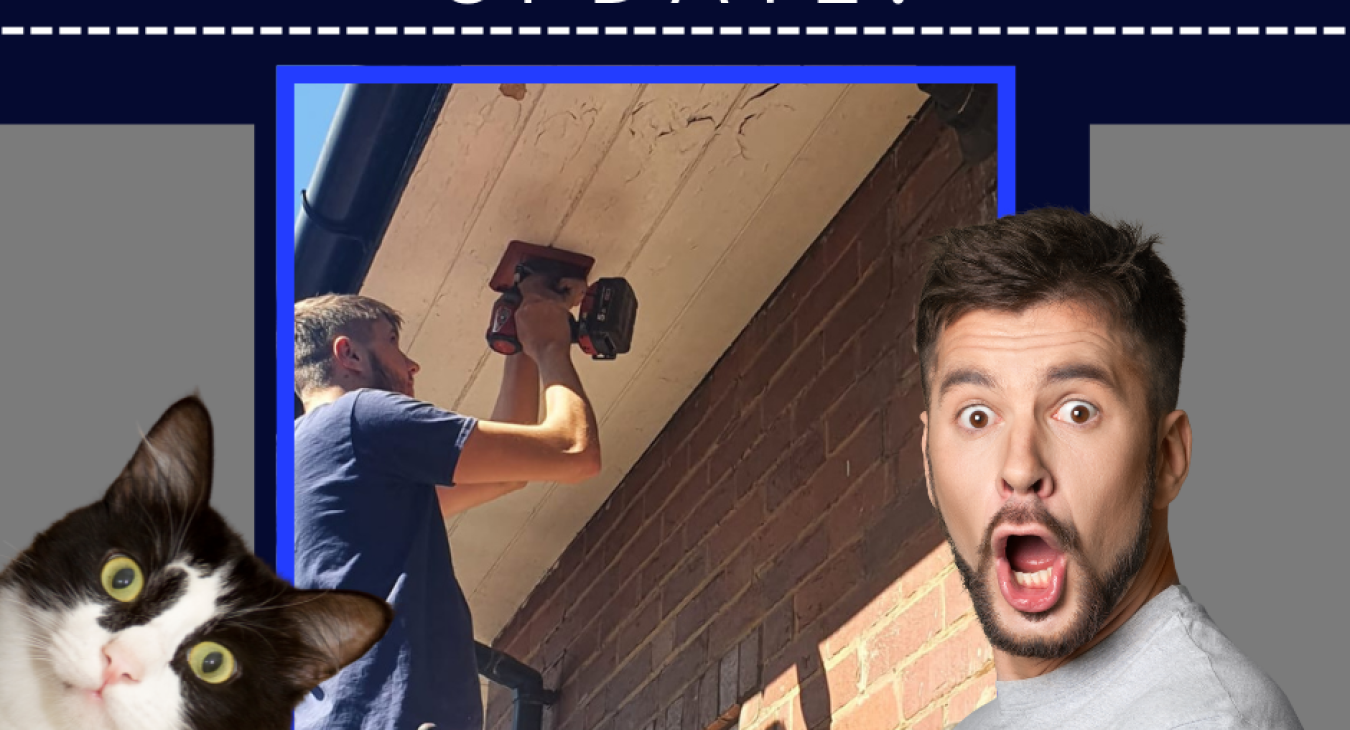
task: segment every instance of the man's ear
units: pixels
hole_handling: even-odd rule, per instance
[[[339,335],[332,343],[332,356],[334,360],[334,374],[342,372],[353,372],[359,375],[365,372],[366,365],[364,361],[366,357],[366,353],[363,348],[347,335]]]
[[[1188,415],[1183,410],[1176,410],[1166,415],[1160,425],[1161,440],[1157,445],[1158,453],[1156,464],[1156,489],[1152,507],[1156,510],[1166,508],[1177,496],[1188,474],[1191,457],[1192,433]]]
[[[925,476],[926,491],[931,504],[936,510],[936,504],[932,489],[932,479],[929,470],[928,445],[928,415],[926,411],[920,412],[920,419],[923,424],[923,429],[921,437],[921,451]]]

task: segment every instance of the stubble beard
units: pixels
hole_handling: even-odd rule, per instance
[[[992,646],[1011,655],[1040,659],[1052,659],[1067,656],[1096,636],[1144,564],[1151,530],[1151,506],[1156,486],[1155,471],[1157,453],[1156,440],[1150,452],[1135,538],[1116,558],[1109,569],[1100,575],[1089,569],[1084,561],[1076,528],[1056,520],[1038,499],[1028,505],[1007,503],[992,519],[981,544],[978,570],[965,560],[956,546],[937,502],[938,491],[934,479],[930,484],[940,524],[949,544],[957,567],[983,629]],[[994,563],[991,544],[993,528],[1008,520],[1018,524],[1032,522],[1044,525],[1061,541],[1082,596],[1067,627],[1055,637],[1020,637],[1002,624],[994,610],[994,601],[1002,599],[990,584]],[[1046,612],[1036,613],[1016,612],[1031,622],[1041,622],[1056,612],[1071,608],[1062,604]],[[927,457],[929,474],[933,474],[931,457]]]

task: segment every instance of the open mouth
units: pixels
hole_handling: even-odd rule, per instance
[[[1038,526],[1008,526],[996,531],[994,537],[998,581],[1002,595],[1013,608],[1024,613],[1042,613],[1056,606],[1063,594],[1067,569],[1067,557],[1047,530]]]

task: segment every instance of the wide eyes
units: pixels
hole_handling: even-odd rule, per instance
[[[140,594],[144,587],[144,577],[140,566],[133,560],[125,556],[115,556],[106,562],[102,570],[101,577],[102,586],[109,595],[120,602],[130,602],[135,600]]]
[[[993,414],[992,410],[985,406],[970,406],[960,411],[957,419],[959,424],[963,427],[972,430],[981,430],[985,428],[992,422]]]
[[[220,684],[232,678],[237,670],[234,656],[228,649],[214,642],[206,641],[194,646],[188,655],[189,666],[197,677],[210,684]]]
[[[1074,425],[1087,425],[1100,414],[1096,406],[1081,400],[1072,400],[1063,404],[1055,413],[1055,417],[1061,420]],[[981,405],[972,405],[962,409],[958,412],[957,419],[958,425],[969,431],[978,431],[986,429],[992,422],[995,416],[994,412],[989,407]]]
[[[1055,413],[1061,420],[1078,425],[1084,425],[1097,416],[1098,411],[1096,407],[1083,401],[1068,401]]]

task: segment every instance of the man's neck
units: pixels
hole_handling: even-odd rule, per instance
[[[328,387],[307,391],[302,398],[302,404],[305,413],[309,413],[316,407],[330,403],[345,395],[349,391],[345,388],[339,385],[333,385]]]
[[[1170,586],[1180,584],[1166,529],[1166,511],[1152,515],[1156,538],[1150,538],[1150,547],[1143,566],[1133,580],[1102,627],[1092,639],[1067,656],[1053,659],[1039,659],[1015,656],[996,649],[993,654],[998,681],[1013,681],[1041,676],[1068,664],[1084,654],[1127,623],[1144,605]]]

